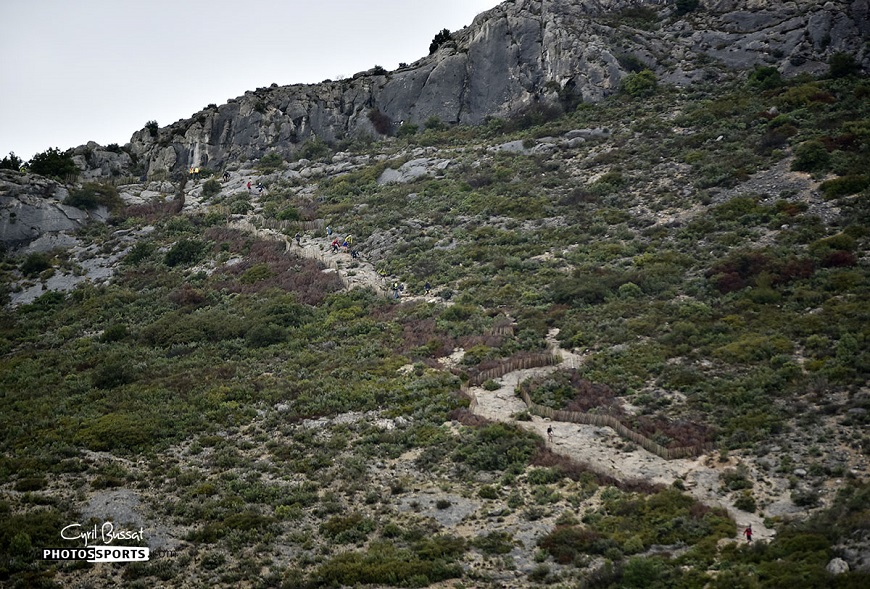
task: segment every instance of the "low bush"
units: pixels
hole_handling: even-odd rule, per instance
[[[116,188],[111,184],[86,183],[79,189],[71,190],[69,195],[63,202],[63,204],[76,207],[84,210],[88,210],[103,206],[113,211],[119,211],[124,205]]]

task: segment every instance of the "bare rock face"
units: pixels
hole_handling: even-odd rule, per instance
[[[132,164],[132,159],[129,154],[123,151],[116,145],[111,148],[105,148],[94,142],[90,142],[73,150],[73,160],[82,172],[80,176],[82,181],[97,181],[115,176],[119,176],[128,172]]]
[[[162,169],[171,172],[193,166],[217,168],[240,157],[258,158],[272,149],[288,157],[311,137],[331,142],[360,135],[377,136],[390,133],[404,123],[422,124],[434,117],[443,123],[481,124],[489,117],[509,117],[531,108],[569,108],[579,101],[596,101],[616,91],[623,78],[639,67],[649,67],[666,83],[681,84],[717,76],[721,68],[746,69],[761,65],[776,67],[785,74],[824,72],[832,53],[849,52],[866,69],[870,69],[870,52],[864,42],[870,34],[870,0],[790,0],[701,0],[697,9],[680,15],[671,1],[655,0],[641,3],[631,0],[509,0],[479,16],[433,54],[392,72],[369,70],[348,79],[317,84],[262,87],[218,107],[213,105],[188,119],[160,129],[135,132],[128,149],[149,174]]]
[[[14,248],[25,245],[47,234],[51,235],[74,231],[84,226],[93,220],[105,220],[108,214],[104,207],[90,212],[62,204],[68,193],[67,189],[57,182],[37,175],[27,174],[6,170],[0,170],[0,243],[8,247]]]

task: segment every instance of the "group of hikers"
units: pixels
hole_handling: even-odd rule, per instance
[[[353,236],[349,235],[342,239],[336,236],[332,241],[330,246],[333,253],[337,253],[339,249],[345,253],[349,253],[353,259],[359,258],[359,253],[357,249],[353,248]],[[333,233],[331,226],[327,226],[326,229],[327,238],[332,237]]]

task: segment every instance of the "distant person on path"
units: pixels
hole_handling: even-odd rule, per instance
[[[425,294],[429,294],[431,289],[431,285],[429,281],[427,281],[424,286]]]
[[[743,535],[747,538],[747,543],[751,543],[752,539],[752,535],[753,533],[751,524],[743,531]]]
[[[547,434],[549,443],[553,444],[553,430],[552,426],[548,426],[547,430]]]
[[[298,246],[301,246],[301,236],[299,232],[298,231],[295,235],[295,239]]]
[[[328,236],[329,238],[332,234],[332,230],[331,226],[327,226],[326,229],[327,238]]]
[[[252,183],[251,183],[250,179],[247,183],[247,189],[250,193]]]
[[[227,171],[225,171],[223,175],[224,182],[228,182],[230,178],[230,173]]]
[[[265,187],[264,186],[261,182],[258,182],[257,186],[258,192],[258,194],[262,194],[263,191]]]

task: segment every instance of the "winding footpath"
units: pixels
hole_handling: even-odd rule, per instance
[[[556,421],[535,416],[529,421],[518,421],[515,416],[526,411],[527,407],[515,393],[516,387],[526,378],[549,374],[558,369],[579,367],[585,361],[582,356],[561,348],[556,340],[557,330],[553,330],[547,337],[550,352],[562,358],[562,363],[552,366],[519,370],[508,373],[496,380],[502,386],[490,392],[481,387],[472,387],[469,391],[477,401],[473,413],[490,420],[515,424],[546,439],[548,426],[553,428],[553,441],[548,443],[551,451],[621,481],[639,480],[668,486],[681,479],[687,492],[705,505],[724,508],[737,524],[737,541],[746,526],[751,525],[754,540],[770,540],[776,532],[764,525],[763,518],[756,513],[747,513],[736,508],[731,500],[721,492],[721,472],[735,466],[734,459],[720,464],[711,453],[694,458],[667,460],[634,445],[630,451],[625,449],[626,443],[612,428]],[[346,288],[369,288],[384,296],[390,296],[389,279],[379,275],[372,264],[362,259],[352,260],[347,253],[332,253],[330,246],[331,238],[303,235],[299,245],[279,231],[256,227],[247,217],[230,222],[228,226],[251,233],[258,237],[284,242],[286,252],[321,262],[337,274]],[[436,297],[413,296],[405,294],[400,299],[403,303],[418,300],[434,302]]]

